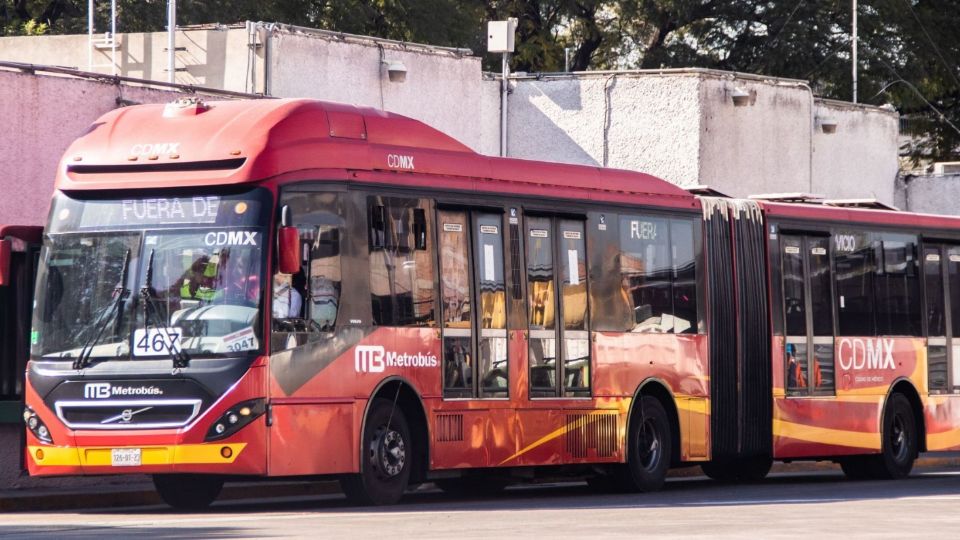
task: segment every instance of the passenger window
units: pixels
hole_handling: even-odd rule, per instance
[[[696,270],[694,247],[694,220],[672,219],[644,216],[621,216],[620,221],[620,260],[622,295],[632,314],[626,330],[630,332],[677,333],[697,333],[697,319]]]
[[[374,324],[380,326],[433,326],[435,322],[434,289],[434,266],[430,238],[430,226],[426,216],[429,209],[429,200],[377,197],[368,197],[369,226],[369,262],[372,311]]]
[[[673,263],[673,309],[674,323],[673,332],[678,333],[696,333],[698,329],[697,298],[696,285],[696,258],[694,244],[694,221],[687,219],[670,219]]]
[[[875,325],[874,291],[876,270],[875,253],[876,246],[868,240],[866,233],[854,232],[841,232],[833,235],[836,276],[836,288],[839,335],[848,336],[876,336]]]
[[[343,218],[345,211],[340,194],[311,192],[305,193],[287,192],[282,195],[281,206],[287,206],[290,214],[290,223],[299,230],[303,260],[300,271],[294,274],[274,273],[272,310],[273,328],[272,343],[274,352],[301,345],[310,341],[331,337],[337,323],[342,285],[341,260],[341,232],[344,227]]]
[[[877,335],[916,336],[922,335],[920,286],[917,265],[917,240],[916,236],[900,235],[884,235],[882,241],[882,264],[878,264],[878,273],[876,286],[877,308]]]

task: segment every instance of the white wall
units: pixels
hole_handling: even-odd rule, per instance
[[[906,177],[898,185],[898,202],[903,210],[927,213],[960,216],[960,175],[923,175]]]
[[[812,191],[838,198],[874,198],[889,204],[896,204],[895,185],[899,170],[898,153],[899,115],[894,111],[873,107],[858,106],[847,103],[826,100],[817,102],[815,117],[828,118],[836,122],[836,132],[826,134],[819,125],[815,125],[814,134],[813,175],[814,181]],[[932,210],[916,210],[926,212]]]
[[[4,129],[0,131],[0,167],[4,196],[0,198],[0,224],[31,224],[42,225],[46,219],[57,166],[61,156],[72,141],[81,134],[101,115],[117,107],[117,98],[143,103],[167,102],[182,94],[172,92],[79,79],[36,75],[0,70],[0,116],[4,121]]]
[[[269,66],[269,93],[276,96],[314,98],[387,110],[420,120],[450,135],[477,151],[482,147],[480,121],[483,106],[480,61],[477,57],[460,55],[444,50],[375,42],[371,40],[344,42],[327,35],[278,30],[271,34],[267,54]],[[406,80],[402,83],[390,81],[381,60],[400,60],[407,69]]]
[[[509,148],[511,156],[590,165],[599,165],[643,171],[685,187],[703,184],[734,196],[784,192],[812,192],[834,198],[875,197],[887,203],[893,203],[897,163],[897,113],[873,107],[855,106],[813,99],[808,88],[799,81],[778,80],[702,70],[557,75],[517,79],[509,99]],[[834,134],[823,134],[814,122],[817,115],[831,116],[839,126]],[[735,107],[730,96],[735,87],[750,94],[749,104]]]

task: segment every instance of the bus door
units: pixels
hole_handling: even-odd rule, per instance
[[[589,330],[587,320],[587,283],[584,221],[550,217],[526,216],[529,353],[529,394],[531,398],[568,397],[590,397],[591,364]]]
[[[443,371],[444,397],[449,398],[508,398],[508,368],[502,214],[460,210],[438,210],[442,309]]]
[[[781,241],[781,257],[783,282],[785,333],[785,387],[788,395],[831,394],[835,388],[834,365],[834,319],[831,287],[833,283],[830,254],[830,238],[825,236],[799,235],[783,234]]]
[[[928,382],[930,391],[948,392],[960,390],[960,316],[954,316],[960,309],[960,246],[947,244],[925,243],[923,251],[924,279],[927,325]]]

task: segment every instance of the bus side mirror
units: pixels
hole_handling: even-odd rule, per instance
[[[285,274],[297,274],[301,269],[300,265],[301,257],[301,245],[297,228],[290,226],[284,226],[279,228],[279,272]]]
[[[10,284],[10,272],[12,248],[12,242],[8,239],[0,240],[0,286],[6,286]]]

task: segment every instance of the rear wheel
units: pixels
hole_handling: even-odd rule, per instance
[[[153,476],[154,485],[161,499],[170,506],[179,510],[201,510],[207,508],[219,496],[224,483],[221,477],[209,475],[185,474],[165,474]]]
[[[622,487],[629,491],[655,491],[661,488],[665,480],[670,464],[672,448],[672,428],[667,414],[659,400],[653,397],[642,397],[641,407],[634,411],[629,430],[627,449],[628,455],[624,473],[619,478]]]
[[[903,394],[897,393],[890,396],[883,416],[881,453],[875,455],[853,456],[840,460],[841,468],[847,477],[854,480],[869,479],[898,479],[908,476],[917,457],[919,436],[913,409],[908,399]]]
[[[876,457],[874,468],[875,477],[881,479],[897,479],[907,477],[912,469],[918,450],[918,434],[912,407],[908,399],[902,394],[896,393],[891,396],[884,412],[882,448],[880,455]]]
[[[371,405],[366,421],[361,445],[360,473],[341,478],[341,486],[349,499],[356,504],[373,505],[382,505],[393,504],[399,501],[407,487],[414,455],[410,433],[406,418],[401,409],[388,400],[376,397]]]

